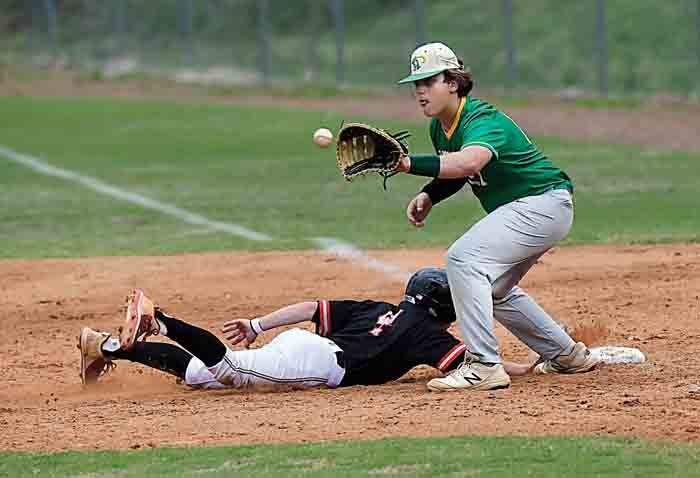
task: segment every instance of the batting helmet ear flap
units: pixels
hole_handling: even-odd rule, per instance
[[[434,317],[438,320],[442,322],[450,323],[456,321],[456,314],[446,273],[444,269],[429,267],[417,271],[408,281],[405,292],[406,300],[424,308]]]

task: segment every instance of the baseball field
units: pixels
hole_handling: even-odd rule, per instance
[[[407,176],[392,179],[385,193],[378,178],[368,177],[347,184],[337,172],[333,151],[314,147],[310,134],[321,125],[335,130],[342,120],[366,121],[412,132],[411,150],[429,151],[425,124],[414,114],[410,98],[302,99],[192,95],[184,100],[176,90],[130,92],[83,84],[37,96],[25,84],[3,88],[0,103],[0,356],[4,379],[0,386],[0,476],[525,476],[700,476],[700,217],[697,194],[700,174],[700,110],[689,107],[521,103],[495,98],[528,130],[547,155],[570,172],[575,184],[576,219],[572,234],[535,266],[522,283],[556,318],[570,325],[591,324],[590,344],[638,347],[647,357],[645,364],[604,366],[583,376],[519,376],[509,389],[494,392],[434,394],[424,386],[435,371],[418,367],[399,381],[380,386],[300,391],[191,391],[165,374],[124,362],[91,389],[80,385],[76,337],[82,326],[114,331],[122,321],[124,295],[137,286],[170,312],[218,333],[224,320],[253,317],[299,300],[352,298],[399,301],[407,274],[425,265],[443,265],[445,248],[482,214],[474,197],[463,191],[435,209],[422,231],[409,226],[403,210],[423,181]],[[526,348],[499,326],[503,355],[512,361],[527,358]]]

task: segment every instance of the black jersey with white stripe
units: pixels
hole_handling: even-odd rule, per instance
[[[397,379],[417,365],[424,364],[435,367],[444,372],[451,370],[461,363],[466,347],[460,342],[422,308],[405,301],[396,306],[385,302],[342,300],[320,300],[312,321],[316,324],[316,333],[330,339],[343,349],[346,373],[340,386],[378,384]]]

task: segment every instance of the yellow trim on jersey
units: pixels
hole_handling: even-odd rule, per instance
[[[459,123],[460,119],[464,106],[466,102],[466,96],[461,98],[459,106],[455,116],[451,125],[448,131],[444,131],[443,127],[443,131],[446,137],[449,141],[454,133]]]

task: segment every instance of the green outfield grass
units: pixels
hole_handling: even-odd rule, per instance
[[[0,156],[0,258],[23,257],[158,254],[238,249],[297,249],[315,247],[309,238],[329,235],[367,248],[422,247],[446,247],[483,213],[469,191],[461,192],[433,210],[427,227],[417,231],[405,221],[405,205],[424,181],[404,174],[390,181],[388,193],[383,191],[378,177],[371,176],[347,184],[338,174],[332,149],[320,150],[311,143],[311,131],[322,125],[336,129],[342,118],[324,113],[248,106],[180,104],[111,99],[43,99],[0,97],[0,145],[41,159],[57,167],[64,168],[222,222],[238,224],[274,237],[272,241],[256,242],[184,223],[179,219],[101,195],[75,183],[41,175]],[[697,178],[700,174],[700,155],[646,150],[637,147],[590,144],[547,138],[535,138],[547,154],[573,176],[576,186],[576,221],[568,243],[696,241],[700,235],[700,217],[697,206]],[[425,123],[374,122],[393,128],[406,128],[414,133],[410,146],[416,151],[430,151]],[[361,116],[345,119],[373,121]]]
[[[155,449],[121,452],[102,451],[49,454],[0,453],[0,476],[85,477],[223,477],[295,477],[299,476],[320,477],[390,476],[413,477],[485,477],[489,478],[534,476],[539,477],[612,477],[619,478],[645,476],[664,477],[696,476],[700,471],[700,451],[697,446],[656,444],[635,440],[592,438],[522,438],[459,437],[451,438],[417,439],[405,438],[374,441],[332,442],[316,444],[172,449]]]

